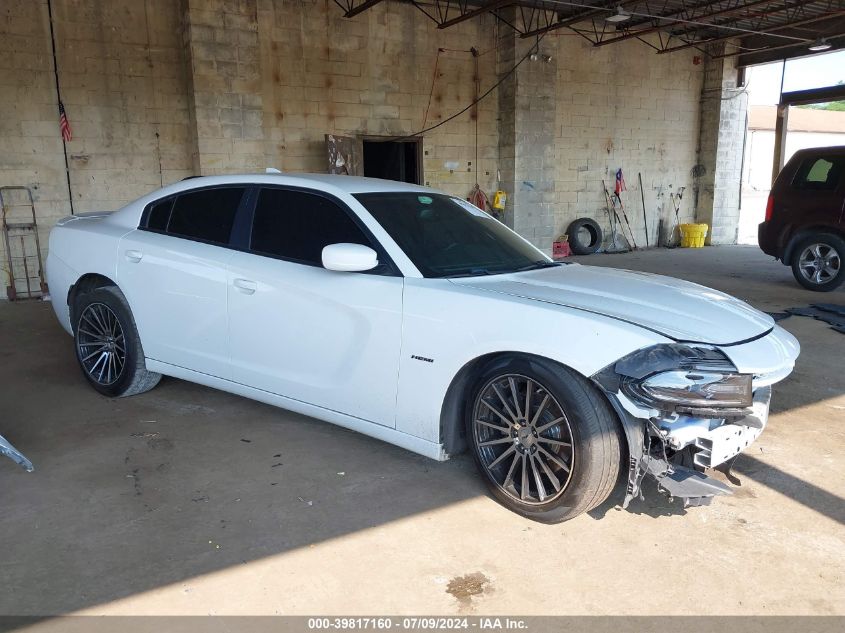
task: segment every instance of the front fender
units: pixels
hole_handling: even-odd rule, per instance
[[[611,318],[523,298],[493,294],[463,286],[458,288],[446,280],[407,278],[404,294],[404,317],[397,400],[396,429],[432,442],[441,442],[441,415],[451,386],[466,376],[466,369],[479,359],[493,354],[520,353],[543,357],[566,366],[586,377],[637,349],[670,340],[649,330]]]

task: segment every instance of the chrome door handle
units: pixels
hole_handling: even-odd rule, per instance
[[[140,262],[143,256],[143,252],[136,250],[128,250],[124,253],[127,260],[133,263],[137,263]]]
[[[250,280],[244,279],[238,279],[234,280],[233,284],[236,289],[245,294],[249,295],[254,294],[257,288],[256,282]]]

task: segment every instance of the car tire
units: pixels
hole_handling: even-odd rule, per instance
[[[832,291],[841,285],[845,279],[843,268],[845,257],[845,241],[837,235],[829,233],[818,233],[803,238],[794,246],[791,265],[794,277],[800,285],[810,290],[822,292]]]
[[[602,244],[603,236],[601,228],[593,219],[584,217],[574,220],[567,229],[568,240],[573,253],[577,255],[585,255],[595,253],[601,248]],[[589,240],[585,240],[585,236],[589,236]]]
[[[599,505],[609,497],[618,479],[622,457],[618,419],[609,404],[584,377],[569,369],[545,359],[534,357],[511,356],[496,360],[478,372],[467,401],[465,429],[468,443],[477,467],[495,498],[512,511],[539,522],[556,523],[571,519]]]
[[[94,289],[76,297],[73,303],[75,351],[78,363],[89,383],[101,394],[111,397],[122,397],[140,394],[156,387],[162,375],[147,370],[142,346],[132,314],[123,294],[116,286],[107,286]]]

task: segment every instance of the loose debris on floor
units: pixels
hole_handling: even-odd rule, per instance
[[[817,319],[831,325],[833,330],[845,334],[845,305],[819,303],[821,304],[812,304],[808,307],[787,308],[785,313],[768,313],[777,321],[790,316],[803,316]],[[785,314],[787,316],[778,316]]]

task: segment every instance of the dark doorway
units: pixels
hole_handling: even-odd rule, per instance
[[[420,156],[421,142],[418,138],[405,141],[382,141],[365,139],[363,142],[364,176],[400,181],[415,184],[422,184],[421,163]]]

